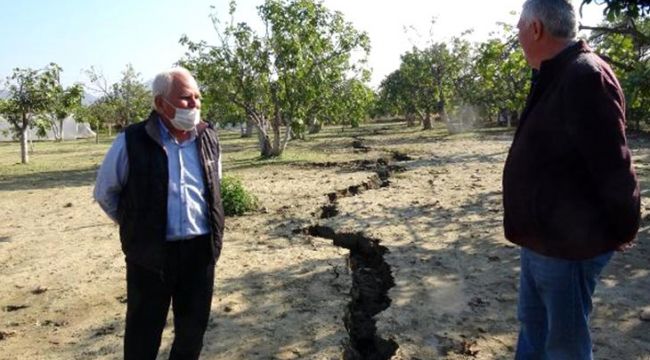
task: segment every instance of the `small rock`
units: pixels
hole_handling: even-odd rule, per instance
[[[643,308],[639,316],[642,321],[650,321],[650,307]]]
[[[464,340],[460,343],[461,349],[460,353],[463,355],[474,357],[479,353],[478,347],[476,341],[472,341]]]
[[[69,208],[73,206],[74,205],[70,202],[69,202],[65,204],[64,207],[65,208]]]

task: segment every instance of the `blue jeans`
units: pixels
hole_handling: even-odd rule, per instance
[[[521,267],[518,312],[518,317],[521,323],[515,360],[565,360],[573,360],[592,359],[592,346],[589,328],[589,318],[592,308],[592,299],[598,276],[612,257],[613,252],[609,252],[591,259],[580,261],[572,261],[544,256],[522,247],[521,252]]]

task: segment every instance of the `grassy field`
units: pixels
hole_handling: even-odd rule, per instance
[[[407,128],[401,123],[388,123],[384,124],[368,124],[356,129],[336,127],[326,127],[318,134],[308,135],[306,140],[292,140],[283,155],[279,158],[261,159],[259,152],[257,138],[242,138],[238,131],[219,131],[223,152],[223,166],[228,170],[272,164],[296,164],[303,163],[350,160],[349,155],[346,151],[337,151],[343,148],[355,137],[365,135],[371,138],[379,136],[395,144],[402,143],[407,146],[400,146],[400,151],[413,150],[406,145],[410,142],[416,145],[423,142],[441,140],[456,140],[466,138],[477,138],[492,134],[507,134],[513,131],[502,128],[479,129],[473,132],[449,135],[443,125],[439,124],[433,130],[423,131],[418,127]],[[16,142],[0,142],[0,181],[9,181],[18,177],[33,177],[49,176],[53,179],[67,172],[82,172],[98,168],[114,137],[101,134],[98,143],[93,139],[57,142],[51,141],[34,141],[29,153],[30,160],[28,165],[20,165],[20,145]],[[352,158],[363,158],[360,154]]]

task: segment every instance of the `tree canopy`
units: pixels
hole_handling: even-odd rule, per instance
[[[230,22],[225,24],[217,14],[212,14],[212,20],[217,30],[217,45],[209,45],[206,41],[194,42],[184,35],[180,42],[188,47],[187,57],[181,63],[194,71],[206,97],[207,112],[221,122],[236,122],[248,120],[254,124],[258,131],[262,157],[281,155],[291,137],[302,137],[309,126],[323,120],[338,122],[343,108],[353,113],[360,104],[367,104],[368,91],[357,91],[368,79],[369,73],[365,66],[365,59],[369,51],[369,40],[366,34],[357,30],[338,12],[331,11],[318,1],[310,0],[267,0],[257,9],[266,31],[261,35],[245,22],[235,22],[236,2],[230,2]],[[352,101],[342,98],[340,90],[347,90],[347,95],[359,97]]]
[[[145,119],[151,109],[151,93],[138,72],[137,73],[131,64],[127,64],[119,81],[109,85],[102,73],[91,67],[86,73],[90,81],[88,86],[90,90],[99,95],[99,97],[94,104],[90,105],[90,109],[79,112],[79,116],[85,117],[85,120],[94,125],[105,124],[110,129],[114,126],[121,128],[128,126],[129,124],[141,121]]]
[[[33,128],[38,120],[42,119],[43,114],[49,109],[54,107],[59,99],[57,95],[62,92],[59,82],[59,75],[62,70],[56,63],[51,63],[42,69],[20,68],[15,68],[6,81],[6,87],[9,96],[0,103],[0,112],[11,125],[14,132],[20,138],[21,148],[21,161],[24,165],[29,162],[29,156],[27,144],[28,139],[27,134],[28,129]]]
[[[650,1],[646,0],[583,0],[581,7],[585,5],[593,3],[598,4],[605,4],[604,14],[611,20],[618,16],[623,15],[634,18],[650,14]]]

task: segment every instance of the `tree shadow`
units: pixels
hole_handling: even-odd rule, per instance
[[[23,190],[46,189],[61,187],[68,187],[85,186],[94,184],[96,176],[97,167],[92,166],[84,168],[71,170],[53,171],[37,172],[19,175],[5,176],[0,175],[0,189],[8,191],[17,190]]]
[[[412,347],[430,346],[441,357],[448,354],[469,355],[472,343],[484,341],[496,342],[490,358],[512,358],[518,326],[516,315],[519,263],[519,248],[507,242],[503,237],[501,192],[484,190],[461,202],[444,206],[437,204],[433,196],[408,206],[383,206],[381,212],[370,214],[361,210],[340,211],[344,214],[329,220],[290,218],[283,223],[269,222],[275,236],[290,237],[291,226],[304,227],[316,222],[336,229],[338,224],[349,224],[367,234],[391,234],[390,230],[381,229],[400,227],[407,232],[391,232],[401,234],[399,238],[385,238],[382,244],[390,249],[386,260],[391,264],[397,287],[391,291],[394,304],[379,318],[385,318],[388,324],[379,325],[385,336],[408,333]],[[595,308],[592,327],[596,356],[600,358],[620,358],[621,352],[631,357],[650,353],[650,324],[639,320],[640,307],[637,299],[647,298],[647,290],[650,286],[650,267],[648,263],[650,226],[645,219],[635,248],[627,252],[617,254],[605,270],[594,297]],[[412,161],[405,165],[410,170],[444,164],[479,163],[501,164],[507,152],[497,152],[490,154],[465,154]],[[423,304],[430,304],[431,313],[422,314]],[[431,239],[442,240],[443,247],[431,245]],[[640,178],[644,185],[649,179],[644,173]],[[634,143],[633,149],[648,150]],[[397,339],[401,346],[406,345],[403,339]],[[339,210],[345,210],[345,204],[339,204]],[[386,195],[386,203],[390,202],[390,195]],[[650,306],[650,300],[640,306]],[[623,345],[619,339],[629,339]],[[438,329],[426,324],[437,324]]]
[[[394,302],[379,318],[387,319],[387,324],[378,323],[382,336],[396,340],[399,344],[414,347],[431,347],[428,351],[438,356],[467,355],[467,344],[491,336],[511,335],[517,332],[517,322],[513,315],[516,304],[516,281],[519,251],[513,246],[505,245],[494,233],[501,223],[498,219],[474,220],[472,214],[479,214],[496,203],[501,193],[487,192],[470,202],[451,209],[442,208],[432,203],[404,207],[396,206],[386,208],[381,214],[358,216],[354,213],[346,213],[346,223],[351,223],[368,234],[382,234],[382,226],[399,223],[402,228],[406,228],[406,235],[396,239],[383,238],[381,245],[388,247],[390,252],[386,257],[391,266],[397,286],[389,292]],[[439,242],[447,235],[449,224],[459,227],[458,238],[443,242],[445,247],[431,246],[432,238]],[[290,237],[292,228],[284,224],[276,224],[274,236]],[[304,219],[286,219],[293,226],[307,226]],[[336,227],[336,218],[333,222],[320,220],[321,225]],[[474,328],[465,326],[472,323],[485,324]],[[503,277],[491,276],[497,268]],[[511,353],[506,350],[503,358],[511,357]],[[398,334],[409,334],[404,339]]]
[[[342,319],[349,279],[338,273],[342,259],[329,259],[325,260],[307,260],[279,270],[259,271],[248,271],[241,275],[216,286],[214,297],[225,299],[217,307],[213,307],[208,328],[204,338],[202,358],[217,359],[233,359],[308,358],[317,356],[327,349],[336,355],[342,353],[341,344],[345,337],[345,331]],[[169,352],[171,343],[160,350],[162,358]],[[327,316],[318,314],[324,309]]]

